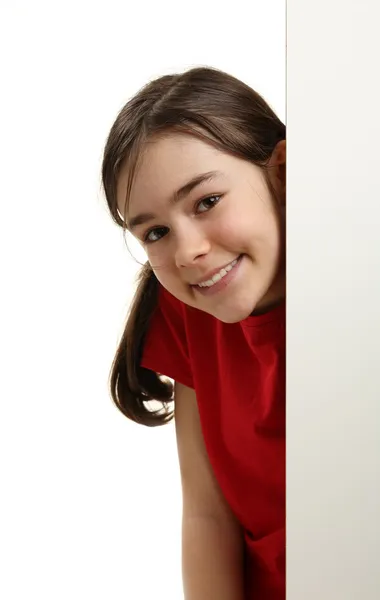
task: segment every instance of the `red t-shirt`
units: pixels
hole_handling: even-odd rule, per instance
[[[225,324],[208,314],[184,305],[160,286],[159,304],[152,318],[141,365],[195,389],[206,448],[216,477],[227,501],[243,527],[245,534],[247,589],[246,600],[284,600],[285,596],[285,305],[281,306],[264,315],[252,316],[236,324]]]

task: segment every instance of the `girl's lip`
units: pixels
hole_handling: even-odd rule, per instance
[[[243,255],[239,255],[236,265],[220,280],[210,287],[199,287],[198,285],[192,286],[199,294],[206,296],[213,295],[225,289],[233,280],[237,274],[242,261]]]
[[[191,284],[190,285],[198,287],[200,283],[203,283],[211,279],[214,275],[218,273],[223,269],[230,265],[234,260],[239,260],[242,256],[238,256],[230,261],[230,262],[222,266],[211,271],[200,280],[198,282]]]

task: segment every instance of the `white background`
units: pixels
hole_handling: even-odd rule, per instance
[[[190,7],[174,2],[26,2],[9,1],[2,4],[0,32],[2,65],[1,120],[1,205],[2,309],[1,314],[2,378],[0,432],[1,454],[1,559],[0,596],[6,600],[35,598],[51,600],[181,598],[180,548],[181,497],[173,426],[153,431],[130,424],[112,405],[107,388],[109,370],[133,288],[133,281],[138,265],[130,259],[120,232],[108,216],[100,189],[100,162],[104,141],[118,110],[149,78],[202,63],[224,69],[255,87],[285,118],[285,5],[283,0],[268,2],[234,2],[234,9],[219,2],[192,2]]]
[[[380,10],[377,0],[348,1],[338,0],[319,0],[315,2],[287,0],[287,109],[288,140],[287,219],[288,266],[287,277],[287,567],[287,600],[378,600],[380,596],[380,368],[380,214],[379,143],[380,135],[379,34]]]
[[[100,190],[99,170],[102,145],[115,115],[126,99],[151,77],[196,64],[211,64],[242,78],[266,97],[283,118],[285,114],[285,9],[283,1],[222,3],[196,1],[186,8],[177,2],[148,2],[132,8],[126,2],[86,3],[10,2],[3,2],[0,16],[1,70],[1,317],[1,427],[0,598],[115,599],[180,598],[180,491],[173,429],[149,430],[129,424],[112,405],[107,391],[108,372],[132,290],[136,266],[129,257],[118,229],[109,221]],[[287,396],[288,600],[378,600],[380,593],[379,569],[380,379],[378,375],[380,319],[379,167],[378,7],[376,1],[288,0],[287,110],[288,138],[288,309]]]

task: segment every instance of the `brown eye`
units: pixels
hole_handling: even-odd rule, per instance
[[[202,213],[210,211],[217,204],[218,204],[221,199],[221,195],[215,195],[208,197],[201,200],[197,205],[197,211],[198,213]]]
[[[153,243],[158,241],[167,234],[168,228],[164,227],[158,227],[153,229],[152,229],[147,232],[143,239],[145,243]]]

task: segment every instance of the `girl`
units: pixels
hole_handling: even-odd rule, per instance
[[[262,98],[245,84],[216,69],[196,68],[179,75],[164,76],[148,84],[123,107],[110,131],[104,154],[101,177],[112,218],[141,242],[149,258],[142,271],[130,314],[111,371],[111,391],[114,402],[129,419],[150,426],[166,424],[174,414],[183,494],[183,580],[186,600],[283,600],[285,596],[285,131],[285,127]],[[150,401],[159,401],[161,408],[153,412]]]

